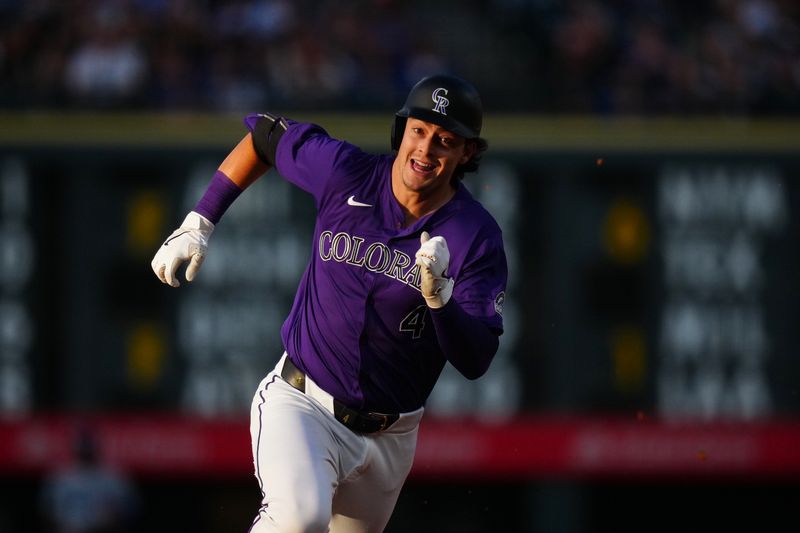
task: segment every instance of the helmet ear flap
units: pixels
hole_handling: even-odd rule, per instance
[[[397,115],[395,119],[391,129],[391,146],[393,150],[399,150],[402,140],[404,133],[407,118]]]

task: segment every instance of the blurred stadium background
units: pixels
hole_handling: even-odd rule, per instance
[[[390,120],[412,83],[428,72],[446,70],[473,80],[485,97],[485,133],[491,148],[479,173],[465,180],[503,226],[510,268],[505,335],[489,375],[469,383],[448,368],[430,401],[414,469],[387,532],[488,532],[719,531],[735,527],[783,531],[800,504],[800,182],[800,3],[792,0],[478,0],[466,2],[287,0],[0,0],[0,532],[77,531],[97,510],[88,498],[63,502],[56,487],[77,457],[95,458],[108,473],[100,493],[120,495],[120,516],[101,531],[247,531],[260,496],[251,469],[246,416],[255,384],[274,364],[280,351],[278,332],[306,260],[313,208],[308,198],[273,175],[255,185],[224,217],[199,280],[174,292],[157,283],[148,264],[160,241],[191,207],[222,158],[243,134],[242,115],[267,110],[314,122],[367,149],[387,152]]]

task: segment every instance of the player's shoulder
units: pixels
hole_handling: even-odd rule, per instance
[[[291,121],[286,133],[281,140],[282,148],[287,149],[293,154],[297,154],[302,149],[306,156],[318,159],[324,159],[330,161],[332,169],[347,172],[365,168],[377,164],[380,158],[374,154],[369,153],[349,141],[333,136],[324,128],[317,124],[309,122],[297,122]]]
[[[451,249],[456,250],[466,258],[471,257],[488,257],[489,250],[503,250],[503,241],[502,230],[494,217],[462,184],[454,199],[452,209],[447,210],[439,220],[441,233],[446,236]]]
[[[466,186],[462,183],[457,194],[460,205],[460,223],[472,228],[476,231],[488,233],[501,233],[502,231],[493,214],[477,199],[473,195]]]

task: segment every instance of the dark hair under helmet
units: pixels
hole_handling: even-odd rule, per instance
[[[479,138],[482,124],[482,104],[477,91],[469,82],[451,75],[440,74],[423,78],[410,91],[404,105],[396,114],[392,132],[391,144],[393,149],[397,150],[401,143],[407,118],[411,117],[438,125],[445,129],[468,139]]]

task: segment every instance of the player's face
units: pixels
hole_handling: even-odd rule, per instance
[[[473,143],[466,143],[465,139],[437,125],[413,118],[408,118],[403,138],[399,148],[395,164],[399,166],[399,176],[406,190],[422,194],[433,194],[448,187],[454,171],[458,165],[466,163],[470,158],[474,150]]]

